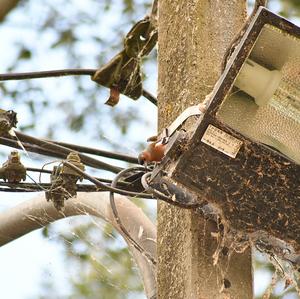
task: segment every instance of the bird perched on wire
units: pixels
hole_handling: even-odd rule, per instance
[[[146,149],[139,154],[138,159],[139,164],[147,166],[149,164],[153,162],[159,162],[163,159],[165,152],[166,144],[160,140],[157,140],[157,136],[152,136],[154,137],[151,137],[146,141],[150,142]]]

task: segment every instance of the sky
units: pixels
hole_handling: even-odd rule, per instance
[[[68,285],[68,278],[72,273],[72,269],[66,269],[62,253],[62,248],[55,241],[42,237],[41,230],[36,230],[0,248],[0,264],[1,298],[14,299],[35,299],[40,294],[41,282],[54,279],[54,287],[60,290],[60,294],[67,296],[69,290]],[[46,31],[39,35],[21,24],[33,24],[39,20],[33,18],[31,19],[20,10],[16,9],[9,15],[10,25],[4,24],[0,26],[0,54],[2,66],[8,66],[14,61],[17,54],[13,46],[18,36],[25,44],[32,45],[39,44],[39,49],[36,53],[35,65],[28,65],[24,63],[22,71],[43,70],[61,68],[65,63],[65,57],[57,53],[53,54],[49,53],[46,60],[43,52],[48,50],[43,48],[43,43],[47,43],[55,38],[51,32]],[[139,126],[134,128],[134,131],[129,133],[131,142],[138,142],[140,138],[154,135],[156,130],[156,109],[153,104],[149,103],[144,99],[139,99],[143,110],[147,110],[144,117],[148,122],[148,127]],[[42,83],[45,91],[52,94],[54,100],[69,97],[72,89],[71,82],[68,78],[62,78],[58,84],[58,79],[47,79]],[[1,193],[0,212],[14,206],[35,196],[34,194],[15,194]],[[80,144],[103,148],[99,140],[91,140],[83,134],[77,134],[70,133],[64,130],[59,139],[68,142],[73,142],[76,135],[76,141],[80,140]],[[119,15],[110,13],[103,16],[101,20],[101,26],[97,30],[105,31],[109,34],[110,25],[119,20]],[[72,217],[55,223],[55,231],[71,231],[76,217]],[[30,121],[30,115],[25,108],[22,112],[18,107],[19,125],[24,125]],[[120,145],[121,152],[137,156],[138,152],[129,142]],[[34,154],[29,153],[29,158],[22,154],[22,162],[26,165],[41,167],[40,163],[33,162]],[[127,107],[136,105],[135,101],[129,100],[122,96],[118,107],[121,111]],[[106,136],[112,143],[119,144],[119,135],[110,129]],[[153,80],[146,80],[145,88],[155,94],[156,88],[155,75]],[[36,136],[42,136],[44,129],[50,116],[44,115],[45,123],[41,122],[37,129]],[[42,17],[43,8],[41,3],[36,3],[37,7],[35,16]],[[85,45],[81,51],[88,52],[95,51],[95,48]],[[82,1],[76,1],[81,10],[90,9],[84,5]],[[147,64],[147,73],[156,73],[156,69]],[[6,101],[2,101],[3,109],[12,109]],[[106,178],[112,178],[112,174],[105,173]],[[5,147],[4,152],[9,153],[10,149]],[[56,116],[59,117],[59,111],[55,111]],[[87,67],[90,67],[89,63],[87,59]],[[6,84],[14,84],[13,81]],[[108,110],[112,108],[103,107]]]
[[[56,287],[63,291],[67,291],[66,286],[66,281],[68,273],[64,267],[64,263],[61,252],[61,248],[55,242],[42,238],[40,230],[37,230],[8,244],[0,248],[0,260],[1,268],[0,272],[1,290],[1,294],[2,298],[13,299],[22,299],[37,298],[38,292],[42,281],[53,275],[55,276]],[[7,208],[25,200],[32,198],[32,195],[27,195],[20,199],[12,196],[1,198],[1,209]],[[65,220],[67,226],[70,220]]]

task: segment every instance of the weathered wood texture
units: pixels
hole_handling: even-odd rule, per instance
[[[159,128],[161,129],[169,124],[188,106],[201,102],[212,89],[221,72],[221,64],[223,55],[230,42],[244,22],[246,15],[246,0],[164,0],[159,2]],[[215,228],[213,224],[205,221],[193,212],[174,207],[161,203],[158,208],[158,270],[157,274],[159,299],[172,298],[181,299],[200,299],[222,298],[249,299],[253,297],[252,290],[252,276],[251,253],[249,249],[243,254],[233,254],[230,259],[220,257],[220,262],[214,267],[212,256],[216,248],[216,243],[210,235]],[[224,289],[224,279],[230,281],[230,287]]]

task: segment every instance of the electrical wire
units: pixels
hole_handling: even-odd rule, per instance
[[[0,192],[35,192],[34,190],[21,188],[14,188],[16,189],[6,188],[0,187]]]
[[[38,154],[52,157],[65,159],[64,158],[65,156],[61,154],[54,152],[55,151],[46,150],[36,145],[31,144],[24,142],[22,142],[23,147],[29,152],[37,153]],[[0,137],[0,144],[10,147],[23,150],[16,140],[11,137],[7,137]]]
[[[63,146],[71,149],[76,151],[85,153],[99,156],[109,158],[123,161],[131,163],[138,164],[138,160],[136,157],[124,154],[111,152],[93,148],[77,145],[69,143],[53,141],[49,141],[55,144]]]
[[[26,189],[32,191],[41,191],[50,187],[52,185],[49,183],[38,183],[40,184],[32,183],[21,182],[17,183],[1,182],[0,181],[0,186],[5,186],[11,188],[10,190],[18,189],[19,188]]]
[[[157,106],[157,98],[149,92],[144,89],[143,88],[142,95],[146,98],[150,101],[150,102],[156,106]]]
[[[114,192],[110,191],[110,203],[114,217],[121,230],[133,246],[145,256],[148,260],[152,262],[153,266],[157,264],[156,260],[143,248],[135,241],[126,228],[123,224],[120,218],[115,202],[114,196]],[[145,167],[133,167],[122,170],[115,177],[112,182],[111,187],[115,188],[118,182],[123,176],[129,172],[140,171],[142,170],[145,171]]]
[[[53,171],[51,170],[44,169],[38,168],[27,167],[26,170],[27,171],[31,172],[46,173],[51,175]],[[118,185],[118,189],[120,186],[120,190],[123,187],[125,191],[127,186],[128,187],[131,183],[123,182],[119,182]],[[112,182],[112,180],[96,177],[95,178],[101,182],[109,184],[113,183]],[[56,162],[55,160],[54,162],[50,162],[52,163]]]
[[[47,154],[54,156],[64,159],[72,150],[72,149],[53,143],[49,141],[39,139],[25,134],[17,131],[14,131],[18,139],[27,146],[27,144],[35,145],[36,152],[41,153],[45,150]],[[89,166],[97,169],[101,169],[115,173],[118,173],[122,168],[109,164],[93,158],[80,153],[78,153],[80,158],[83,163]],[[9,142],[20,149],[20,147],[17,143],[13,138],[9,138],[0,138],[0,141],[3,142],[10,143],[7,141],[12,140],[16,142]],[[28,150],[30,151],[32,148],[31,146]],[[42,148],[42,151],[37,151]]]
[[[84,75],[93,76],[97,71],[97,69],[61,69],[57,70],[39,71],[34,72],[30,72],[10,73],[4,73],[0,74],[0,81],[21,80],[37,79],[44,78],[56,77],[69,76],[73,76]],[[142,91],[142,95],[146,98],[152,103],[157,106],[157,99],[150,93],[144,89]]]
[[[43,173],[52,174],[52,170],[43,169],[37,168],[28,167],[27,166],[26,171],[33,172]]]
[[[28,183],[24,182],[16,183],[0,182],[0,186],[6,187],[10,187],[9,188],[5,188],[5,190],[11,190],[11,192],[15,192],[16,189],[17,191],[16,192],[22,192],[24,189],[24,192],[38,192],[45,191],[45,189],[50,189],[52,185],[51,183]],[[106,192],[107,190],[97,188],[94,184],[77,184],[77,191],[80,192]]]
[[[65,159],[67,154],[68,153],[72,151],[71,149],[64,153],[47,148],[47,149],[38,145],[22,141],[23,147],[29,152],[31,152],[46,156],[63,159]],[[23,150],[16,140],[11,137],[0,137],[0,144],[11,147]],[[103,165],[106,169],[103,170],[111,171],[112,170],[108,170],[106,166],[110,164],[108,164],[103,162],[92,158],[88,157],[89,161],[84,160],[87,162],[85,164],[91,167],[98,169],[103,169]],[[116,168],[118,169],[113,168],[116,166],[112,166],[114,171],[111,172],[117,173],[121,168]],[[105,165],[102,164],[104,163]]]
[[[75,171],[86,179],[93,183],[98,187],[102,188],[106,191],[110,191],[123,195],[131,197],[137,197],[151,199],[156,199],[150,194],[148,194],[130,191],[125,190],[110,186],[111,185],[107,185],[101,182],[95,178],[91,176],[74,165],[66,161],[61,162],[66,165]]]
[[[41,190],[45,191],[45,192],[49,190],[50,189],[45,188],[37,182],[27,173],[26,172],[26,176],[37,186],[41,188]]]
[[[75,75],[86,75],[93,76],[97,70],[98,69],[61,69],[57,70],[42,71],[30,72],[10,73],[4,74],[0,74],[0,81],[19,80],[37,79],[42,78],[57,77]]]
[[[166,195],[150,186],[146,179],[152,174],[149,172],[145,173],[141,179],[142,185],[149,193],[130,191],[126,189],[133,183],[121,182],[117,182],[117,186],[113,185],[113,181],[101,178],[91,176],[74,165],[64,160],[61,164],[65,164],[79,174],[83,176],[83,178],[88,180],[98,187],[98,188],[93,187],[93,185],[81,184],[77,184],[78,190],[80,192],[91,192],[100,191],[98,192],[108,191],[131,197],[136,197],[148,199],[158,199],[170,204],[183,208],[188,209],[193,209],[197,208],[202,205],[199,203],[194,203],[188,204],[179,202],[175,200],[171,197]],[[0,185],[14,187],[18,187],[33,188],[39,191],[44,190],[41,188],[35,188],[34,186],[27,183],[12,184],[4,182],[0,182]],[[126,173],[132,171],[136,171],[145,172],[145,167],[139,166],[129,168],[125,169],[121,171],[123,177],[123,171]],[[34,168],[25,168],[29,171],[52,174],[52,171],[42,169]],[[43,183],[38,184],[45,188],[51,186],[51,184]]]
[[[54,141],[45,140],[45,141],[68,148],[75,151],[99,156],[113,159],[127,162],[135,164],[138,164],[138,160],[136,157],[124,154],[111,152],[110,151],[106,151],[99,149],[82,146],[74,144]],[[47,149],[41,147],[35,144],[28,143],[23,140],[22,145],[27,151],[36,153],[57,158],[59,157],[64,158],[65,156],[60,153]],[[11,136],[4,137],[0,137],[0,144],[15,148],[23,150],[22,148],[15,139]]]
[[[153,194],[154,197],[172,205],[187,209],[194,209],[198,208],[203,205],[200,203],[189,203],[191,204],[182,203],[173,198],[173,196],[168,196],[151,186],[149,185],[148,180],[152,173],[150,172],[146,172],[141,179],[142,187],[143,185],[144,189]]]

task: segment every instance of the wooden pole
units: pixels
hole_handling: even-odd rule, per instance
[[[169,124],[187,107],[201,102],[212,89],[221,72],[221,64],[223,56],[230,42],[242,26],[246,17],[246,0],[161,0],[159,4],[159,72],[159,126],[160,130]],[[214,267],[212,256],[216,249],[217,241],[210,235],[215,229],[214,224],[203,219],[196,213],[160,203],[158,207],[158,269],[157,274],[159,299],[201,299],[253,299],[251,250],[247,250],[242,254],[234,254],[228,258],[225,253],[220,255],[219,261]]]

